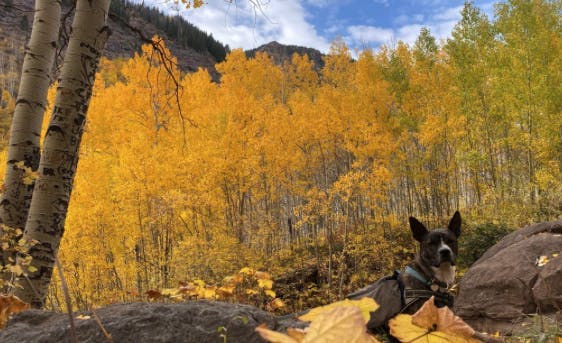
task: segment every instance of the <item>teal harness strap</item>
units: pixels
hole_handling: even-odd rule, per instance
[[[425,278],[417,271],[411,267],[406,265],[405,272],[406,273],[414,277],[423,283],[428,286],[431,286],[433,282]]]
[[[405,272],[431,288],[431,290],[419,290],[405,289],[403,295],[406,300],[406,304],[401,311],[402,312],[419,299],[428,299],[433,296],[435,297],[435,303],[437,307],[448,306],[452,308],[454,301],[454,297],[445,290],[449,287],[447,284],[434,279],[428,280],[412,267],[406,265]],[[442,285],[444,285],[445,291],[441,291]],[[414,299],[409,302],[408,299]]]

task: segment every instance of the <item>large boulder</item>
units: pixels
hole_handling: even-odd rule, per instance
[[[562,220],[537,224],[523,228],[508,235],[491,248],[476,262],[466,272],[459,284],[459,292],[456,299],[455,312],[477,330],[491,332],[500,331],[506,333],[512,332],[516,324],[530,314],[553,314],[562,308]]]
[[[83,313],[75,319],[78,342],[85,343],[109,342],[103,330],[110,334],[113,342],[125,343],[162,342],[201,343],[234,342],[266,342],[254,331],[257,326],[264,323],[270,328],[283,331],[289,326],[303,326],[290,320],[280,321],[273,315],[251,306],[219,302],[201,301],[193,301],[179,304],[142,303],[115,304],[95,311],[102,325],[100,327],[93,313]],[[16,314],[8,323],[5,329],[0,330],[0,342],[5,343],[38,342],[43,343],[56,343],[71,342],[68,315],[38,310],[31,310]]]

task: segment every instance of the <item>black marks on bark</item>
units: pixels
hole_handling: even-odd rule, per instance
[[[43,168],[43,172],[42,174],[46,176],[55,176],[55,170],[53,168],[49,168],[45,167]]]
[[[46,136],[48,136],[52,133],[56,133],[61,135],[63,138],[65,135],[64,130],[60,127],[57,125],[55,125],[51,124],[48,128],[46,134]]]

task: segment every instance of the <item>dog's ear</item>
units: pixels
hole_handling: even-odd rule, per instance
[[[459,237],[461,233],[461,216],[459,212],[457,211],[456,211],[453,216],[449,224],[448,229],[452,231],[455,235],[457,237]]]
[[[413,217],[409,217],[409,221],[411,230],[413,234],[413,236],[417,241],[422,242],[422,241],[427,233],[429,232],[425,226],[419,221],[415,218]]]

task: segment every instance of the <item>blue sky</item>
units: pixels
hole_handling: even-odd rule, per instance
[[[213,34],[215,38],[233,48],[251,49],[274,40],[280,43],[312,47],[327,53],[331,42],[341,36],[351,49],[376,48],[383,44],[394,44],[399,40],[413,44],[422,26],[428,27],[434,36],[441,40],[447,38],[455,24],[459,19],[464,0],[324,0],[237,0],[232,2],[224,0],[208,0],[202,8],[185,10],[181,5],[173,5],[171,1],[161,0],[146,0],[147,5],[152,3],[172,14],[179,14],[203,30]],[[474,4],[491,17],[493,13],[493,1],[475,0]],[[257,9],[252,3],[258,2],[262,5]]]

